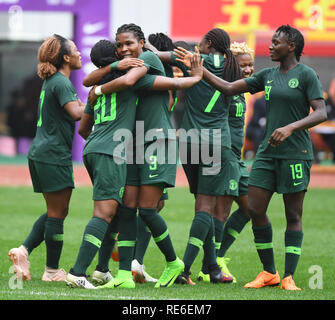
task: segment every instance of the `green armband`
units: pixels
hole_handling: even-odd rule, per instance
[[[116,70],[117,70],[117,66],[119,62],[120,61],[116,61],[111,64],[110,65],[110,69],[111,71]]]

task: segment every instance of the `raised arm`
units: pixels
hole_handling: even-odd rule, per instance
[[[268,143],[275,147],[279,145],[286,139],[295,131],[307,129],[327,120],[327,114],[326,107],[325,103],[323,99],[319,99],[310,101],[311,106],[313,110],[308,116],[302,119],[287,125],[287,126],[276,129],[269,138]]]
[[[190,57],[191,65],[190,76],[188,77],[176,78],[172,78],[160,76],[157,76],[154,82],[153,90],[177,90],[186,89],[192,86],[201,80],[203,75],[203,67],[202,69],[203,62],[199,54],[193,54],[191,58]]]
[[[147,40],[145,44],[145,47],[155,53],[159,58],[162,62],[170,63],[171,61],[171,52],[169,51],[160,51],[149,42],[149,40]]]

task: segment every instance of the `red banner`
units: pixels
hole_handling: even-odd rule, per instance
[[[335,0],[218,0],[208,0],[204,1],[194,0],[172,0],[171,20],[171,35],[174,39],[192,41],[199,41],[210,29],[218,27],[224,29],[231,35],[232,39],[248,41],[249,45],[255,48],[257,55],[267,55],[271,39],[273,33],[280,25],[288,24],[300,30],[304,35],[306,44],[304,51],[306,55],[331,56],[335,56]]]

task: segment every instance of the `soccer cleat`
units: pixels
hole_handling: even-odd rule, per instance
[[[190,275],[191,274],[187,274],[185,271],[183,272],[176,278],[175,283],[180,284],[197,285],[191,280]]]
[[[113,279],[107,283],[102,286],[99,286],[98,289],[106,289],[123,288],[134,289],[135,287],[135,283],[132,278],[132,275],[130,271],[120,270],[117,276]]]
[[[65,270],[63,269],[54,269],[47,267],[45,267],[45,269],[44,273],[42,277],[42,281],[50,282],[65,281],[66,281],[66,277],[67,275]]]
[[[232,283],[233,281],[233,277],[224,273],[218,266],[218,269],[209,272],[210,282],[213,283]]]
[[[201,271],[200,271],[197,278],[198,281],[209,282],[210,282],[210,278],[209,274],[206,274]]]
[[[227,266],[231,259],[229,258],[221,257],[217,257],[217,263],[222,271],[226,274],[232,277],[233,279],[233,283],[236,283],[236,277],[233,276],[230,272]]]
[[[252,281],[244,285],[244,288],[259,288],[267,286],[278,286],[280,282],[280,277],[278,273],[278,271],[276,271],[276,274],[273,274],[266,271],[263,271],[259,273],[255,280]]]
[[[30,264],[28,260],[28,252],[26,248],[22,245],[18,248],[12,248],[8,253],[8,255],[14,267],[14,271],[19,279],[26,280],[30,280],[31,278],[30,272],[29,269]]]
[[[286,290],[296,291],[300,291],[302,289],[296,286],[294,281],[292,275],[291,275],[282,279],[281,287],[279,288]]]
[[[155,288],[165,287],[169,287],[172,286],[176,279],[181,273],[184,269],[184,262],[177,257],[177,259],[171,262],[167,262],[166,266],[161,276],[155,286]]]
[[[113,277],[110,271],[104,272],[100,272],[102,271],[95,270],[92,275],[92,282],[95,284],[99,285],[103,285],[107,283],[112,280],[113,280]]]
[[[77,276],[71,273],[71,269],[70,272],[67,274],[66,279],[65,281],[67,285],[73,288],[96,289],[98,288],[88,281],[86,276]]]
[[[138,283],[143,283],[148,282],[157,283],[158,280],[149,275],[145,270],[145,266],[143,264],[141,265],[135,258],[132,262],[131,267],[132,272],[133,280]]]

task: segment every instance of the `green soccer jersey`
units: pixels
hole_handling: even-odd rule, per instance
[[[175,136],[168,136],[168,130],[173,128],[170,120],[169,109],[169,95],[168,91],[156,91],[140,89],[136,91],[139,95],[139,100],[136,112],[136,121],[143,121],[144,127],[145,142],[149,142],[155,140],[154,131],[157,130],[157,135],[161,135],[162,132],[165,138],[175,139]],[[164,66],[157,56],[152,51],[144,51],[139,57],[139,59],[143,60],[148,70],[148,74],[165,76]],[[153,128],[152,134],[146,136],[145,134]],[[142,143],[140,139],[137,139],[138,143]]]
[[[231,103],[229,109],[229,118],[228,118],[231,137],[231,146],[232,150],[239,160],[241,157],[241,150],[243,146],[244,140],[244,128],[245,118],[246,106],[244,94],[236,95],[232,97]]]
[[[310,100],[323,99],[322,88],[321,84],[314,70],[303,64],[299,64],[284,74],[280,72],[279,66],[264,69],[249,78],[245,79],[251,93],[255,93],[264,90],[266,103],[266,125],[265,134],[257,153],[257,157],[269,157],[285,159],[298,159],[313,160],[313,155],[312,144],[309,133],[307,129],[296,131],[282,143],[276,147],[272,147],[267,141],[275,129],[282,127],[306,117],[310,112]]]
[[[129,141],[120,138],[130,134],[131,134],[134,128],[137,101],[138,97],[136,93],[137,90],[151,90],[156,76],[152,75],[145,75],[131,88],[125,91],[115,92],[111,94],[103,94],[99,96],[93,108],[91,106],[88,101],[85,109],[85,113],[90,114],[94,116],[94,129],[87,139],[83,152],[83,155],[90,153],[101,153],[124,159],[126,155],[125,153],[126,147],[123,142]]]
[[[220,145],[230,148],[231,146],[231,140],[228,119],[229,109],[227,104],[228,100],[224,95],[210,85],[204,80],[202,80],[188,89],[185,90],[185,96],[184,113],[181,127],[187,131],[195,128],[200,135],[200,130],[208,129],[209,137],[209,143],[222,144]],[[224,65],[224,57],[220,55],[210,53],[209,55],[202,54],[201,56],[204,60],[204,67],[217,76],[221,78]],[[188,74],[184,65],[176,60],[176,56],[171,52],[171,63],[179,67],[183,72],[186,77]],[[207,138],[204,134],[202,138]]]
[[[28,154],[29,159],[45,163],[65,166],[72,165],[72,145],[75,127],[75,122],[63,107],[68,102],[79,100],[77,94],[70,80],[60,72],[58,72],[44,81],[42,87],[40,96],[36,136],[33,141]]]

